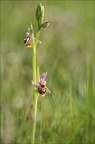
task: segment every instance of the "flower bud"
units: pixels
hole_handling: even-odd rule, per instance
[[[41,3],[40,3],[37,8],[36,11],[36,17],[38,24],[38,28],[41,28],[42,22],[43,24],[44,16],[44,5],[43,7]]]
[[[49,26],[49,21],[44,21],[46,22],[42,23],[42,27],[45,28]]]

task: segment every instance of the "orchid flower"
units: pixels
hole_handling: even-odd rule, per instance
[[[45,72],[40,75],[40,80],[36,85],[32,80],[32,85],[37,88],[38,88],[38,91],[40,95],[44,96],[47,92],[50,93],[50,91],[46,86],[46,81],[45,80],[47,76],[47,72]]]
[[[28,27],[28,32],[26,32],[26,38],[24,40],[24,45],[27,47],[32,47],[32,44],[30,38],[31,34],[30,29],[30,27]],[[39,40],[38,39],[38,44],[42,44],[43,43]],[[34,39],[35,40],[36,40],[35,36]]]

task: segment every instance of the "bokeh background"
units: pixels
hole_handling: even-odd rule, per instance
[[[47,79],[47,85],[51,92],[51,93],[46,95],[44,98],[40,97],[38,101],[37,123],[35,144],[80,144],[95,144],[95,79],[94,58],[95,54],[94,47],[95,31],[94,26],[95,22],[94,15],[95,8],[94,7],[94,1],[35,1],[24,1],[26,0],[19,1],[17,0],[13,1],[4,0],[0,1],[1,5],[1,22],[0,35],[1,33],[0,41],[0,45],[1,51],[0,55],[1,63],[1,101],[0,124],[1,134],[0,143],[9,144],[29,144],[31,137],[32,109],[32,89],[31,82],[32,78],[31,59],[31,54],[32,52],[30,48],[24,48],[24,41],[25,35],[27,31],[28,26],[32,23],[34,28],[35,34],[37,30],[37,23],[35,13],[37,7],[40,2],[45,6],[45,20],[49,20],[50,24],[48,28],[41,30],[40,40],[42,41],[42,45],[38,45],[37,50],[37,62],[40,67],[40,73],[47,71],[48,74]]]

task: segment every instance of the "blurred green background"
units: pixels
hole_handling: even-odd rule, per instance
[[[37,25],[35,13],[37,7],[40,2],[45,6],[45,20],[49,20],[50,24],[48,28],[41,30],[40,40],[42,41],[42,45],[38,45],[37,50],[37,62],[40,66],[40,73],[48,71],[47,81],[47,85],[51,92],[51,93],[46,95],[44,98],[40,97],[38,101],[37,123],[35,144],[95,144],[95,91],[95,82],[94,55],[95,57],[94,45],[95,31],[94,27],[95,21],[94,16],[94,1],[26,1],[6,1],[0,1],[1,5],[1,26],[0,30],[1,38],[0,36],[1,58],[1,110],[0,114],[1,130],[1,136],[0,141],[5,144],[29,144],[31,135],[32,111],[32,89],[31,82],[32,78],[31,61],[31,49],[24,48],[24,42],[25,34],[27,31],[28,26],[32,23],[34,28],[35,34],[37,29]],[[27,121],[27,116],[30,110],[31,106],[31,114]]]

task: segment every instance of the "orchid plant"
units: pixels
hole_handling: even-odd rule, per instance
[[[32,23],[28,28],[28,32],[26,34],[26,38],[24,40],[24,45],[29,48],[32,48],[32,78],[33,82],[32,80],[33,92],[33,116],[32,127],[31,140],[31,144],[34,144],[35,140],[35,135],[36,125],[36,121],[37,107],[37,103],[38,97],[39,95],[44,96],[47,92],[50,93],[50,90],[47,88],[45,78],[46,80],[47,74],[47,72],[43,72],[40,76],[41,77],[37,79],[37,75],[39,72],[39,66],[37,66],[36,61],[37,57],[36,59],[36,52],[37,44],[41,44],[41,41],[39,40],[40,32],[41,28],[45,28],[48,27],[49,23],[48,21],[43,22],[44,18],[44,6],[41,4],[39,4],[36,10],[36,18],[38,23],[38,27],[36,35],[36,37],[34,37],[34,33]],[[37,84],[38,79],[40,79],[40,80]]]

